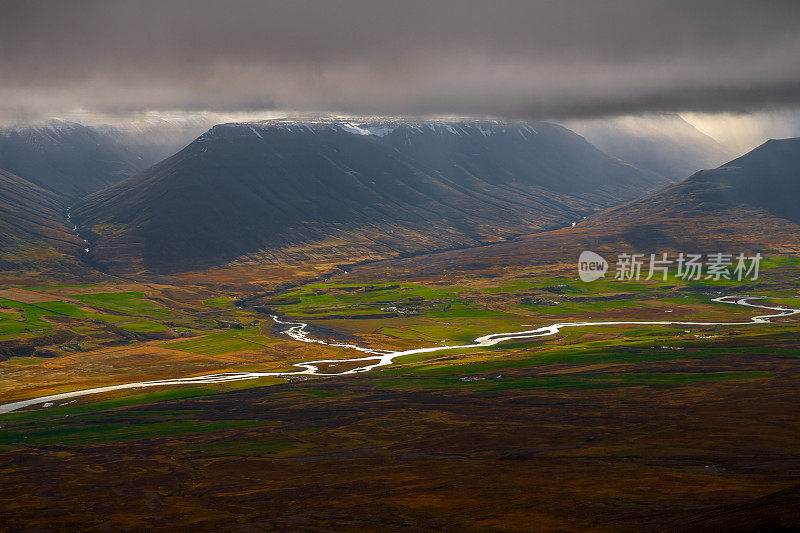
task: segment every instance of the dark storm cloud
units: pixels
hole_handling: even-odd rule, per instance
[[[800,93],[800,2],[691,1],[479,2],[468,0],[421,1],[299,0],[282,2],[244,1],[145,1],[122,2],[4,1],[0,4],[0,117],[26,117],[62,113],[79,108],[108,113],[143,109],[236,110],[275,108],[389,114],[453,114],[540,117],[582,116],[668,110],[739,111],[798,104]]]

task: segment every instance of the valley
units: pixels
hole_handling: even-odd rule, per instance
[[[0,533],[800,533],[800,31],[800,1],[515,1],[215,0],[0,0]]]
[[[61,263],[22,258],[0,273],[0,468],[7,481],[0,485],[1,526],[102,530],[107,519],[125,529],[221,529],[235,520],[266,530],[530,531],[534,523],[543,530],[619,531],[781,528],[795,521],[800,468],[795,368],[800,347],[800,270],[794,202],[795,141],[770,143],[741,158],[650,193],[661,178],[598,154],[560,127],[487,125],[457,126],[324,122],[303,127],[273,121],[265,124],[225,125],[169,159],[67,207],[55,195],[8,174],[7,196],[17,234],[40,235],[65,254]],[[621,253],[720,252],[762,254],[758,279],[615,278],[613,269],[595,282],[580,281],[575,260],[583,249],[610,259]],[[317,161],[318,169],[289,184],[289,161]],[[538,146],[549,153],[577,153],[531,162],[522,156]],[[569,167],[578,159],[608,166],[599,174]],[[523,145],[507,157],[491,156],[512,138]],[[379,187],[368,180],[386,164],[394,170]],[[753,191],[754,180],[770,179],[772,196]]]
[[[773,307],[751,302],[755,299],[768,297],[723,296],[713,299],[714,302],[741,305],[774,312],[774,314],[754,316],[747,322],[634,321],[572,322],[558,323],[531,330],[503,333],[490,333],[474,339],[472,344],[435,346],[396,351],[368,348],[333,341],[329,342],[308,337],[308,323],[283,321],[274,315],[270,316],[276,324],[288,328],[280,332],[297,341],[356,351],[374,355],[355,358],[306,361],[292,364],[304,370],[281,372],[253,372],[221,373],[181,378],[137,382],[69,392],[0,405],[0,414],[43,404],[47,407],[52,406],[56,401],[119,390],[172,386],[225,383],[261,378],[278,377],[291,378],[295,376],[339,376],[370,371],[376,368],[393,364],[395,358],[406,358],[419,354],[429,354],[450,350],[462,352],[475,348],[486,348],[508,341],[524,341],[557,334],[565,327],[631,326],[709,327],[716,326],[737,326],[768,323],[775,318],[787,317],[800,313],[800,309],[785,307]],[[144,323],[127,323],[128,330],[135,324],[140,331]],[[684,349],[681,347],[661,347],[665,349]]]
[[[566,512],[585,530],[626,529],[668,523],[682,530],[702,529],[743,504],[776,522],[790,520],[798,461],[794,453],[797,431],[775,424],[777,417],[793,416],[800,319],[783,309],[800,307],[795,281],[800,263],[787,261],[766,263],[762,281],[743,286],[734,282],[579,282],[554,265],[498,276],[394,281],[363,277],[373,266],[255,299],[242,309],[233,304],[242,298],[203,289],[154,284],[16,288],[3,293],[2,307],[26,316],[9,316],[2,325],[27,323],[32,346],[53,329],[66,329],[80,336],[74,351],[50,358],[39,352],[2,361],[2,402],[143,380],[170,379],[169,386],[114,390],[50,402],[0,415],[0,463],[11,487],[24,486],[42,469],[63,468],[44,488],[22,499],[17,491],[0,490],[0,503],[15,512],[8,523],[51,523],[37,508],[59,509],[58,521],[130,520],[131,527],[221,527],[233,514],[270,528],[394,529],[428,527],[446,530],[514,529],[521,516],[557,527]],[[587,322],[551,335],[459,348],[489,332],[535,330],[551,323]],[[336,366],[317,366],[324,375],[265,376],[242,380],[207,379],[208,374],[287,373],[291,364],[322,360]],[[141,472],[126,479],[128,499],[103,502],[92,487],[118,472]],[[389,365],[351,374],[369,362],[346,366],[346,359],[384,356],[384,350],[400,355]],[[307,322],[308,337],[326,342],[313,344],[282,333],[294,326],[273,321],[276,312],[282,322]],[[293,489],[293,480],[310,478],[326,480],[308,493]],[[736,293],[763,297],[745,302],[778,310],[717,303],[738,301]],[[106,324],[129,330],[131,336],[111,342]],[[531,492],[538,496],[523,508],[510,495]],[[68,475],[73,489],[66,496],[55,486]],[[359,346],[378,353],[357,354],[340,344]],[[752,438],[747,455],[735,443]],[[464,501],[488,502],[463,511]],[[760,324],[753,316],[778,315]],[[35,346],[56,352],[66,345]],[[597,327],[593,322],[633,322]],[[387,496],[373,500],[376,489]]]

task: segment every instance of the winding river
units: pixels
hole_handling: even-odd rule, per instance
[[[275,316],[271,318],[278,324],[288,326],[282,333],[298,341],[348,349],[366,354],[362,357],[343,359],[327,359],[302,362],[293,364],[298,370],[282,372],[232,372],[211,374],[182,378],[135,382],[81,390],[29,399],[0,405],[0,414],[6,413],[41,404],[52,404],[58,401],[82,396],[114,391],[160,386],[192,385],[222,383],[268,377],[313,376],[336,376],[367,372],[379,367],[390,365],[398,357],[415,354],[457,350],[479,347],[487,347],[511,340],[524,340],[555,335],[564,328],[576,327],[630,325],[691,326],[737,326],[768,323],[774,318],[789,316],[800,313],[800,309],[784,307],[773,307],[751,303],[750,301],[765,298],[752,296],[723,296],[713,299],[714,302],[738,305],[768,310],[773,313],[755,316],[744,322],[695,322],[673,321],[619,321],[563,322],[524,331],[488,334],[477,338],[470,344],[445,346],[433,346],[400,351],[394,351],[361,347],[353,344],[328,342],[310,337],[305,323],[284,321]],[[328,366],[342,363],[365,363],[338,373],[321,372],[319,366]]]

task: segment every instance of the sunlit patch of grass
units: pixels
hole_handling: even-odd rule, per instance
[[[39,364],[47,360],[46,359],[35,357],[13,357],[4,361],[0,361],[0,365],[4,364],[9,365],[18,365],[23,366]]]
[[[58,315],[63,314],[56,312],[48,312],[48,309],[44,307],[44,304],[38,305],[29,304],[3,298],[0,298],[0,305],[8,308],[21,309],[24,313],[24,321],[0,315],[0,333],[10,333],[23,332],[38,329],[47,329],[52,326],[41,318],[52,314]],[[48,305],[57,302],[47,302]]]
[[[789,307],[800,308],[800,295],[796,296],[782,297],[769,297],[758,301],[759,305],[776,306],[784,306]]]
[[[760,265],[760,270],[765,270],[789,267],[800,269],[800,258],[787,256],[767,256],[762,259]]]
[[[440,310],[437,309],[424,311],[424,315],[431,318],[451,319],[460,318],[506,317],[518,316],[511,313],[488,309],[473,305],[469,302],[464,303],[456,303]]]
[[[169,331],[169,328],[157,322],[151,321],[143,321],[128,322],[120,325],[119,327],[130,331],[145,333],[150,332],[158,332]]]
[[[202,303],[207,306],[225,309],[232,309],[236,306],[233,305],[234,299],[226,296],[222,296],[216,298],[205,300]]]
[[[51,324],[44,320],[45,317],[66,317],[75,319],[92,320],[113,323],[127,321],[131,318],[117,315],[95,312],[83,309],[74,304],[61,301],[44,302],[33,304],[26,303],[0,298],[0,305],[9,308],[20,309],[24,314],[24,320],[5,317],[6,313],[0,314],[0,334],[15,333],[53,328]]]
[[[240,351],[248,351],[263,349],[264,345],[273,344],[280,341],[275,338],[259,335],[259,327],[234,329],[223,332],[210,334],[182,341],[170,343],[168,348],[204,355],[218,355]]]
[[[264,378],[194,387],[163,388],[142,393],[124,395],[86,403],[71,403],[75,400],[59,400],[62,405],[0,415],[0,446],[29,445],[81,445],[143,439],[184,434],[204,434],[238,428],[265,425],[269,422],[246,419],[238,419],[221,421],[205,419],[205,411],[194,406],[185,408],[178,404],[172,409],[154,407],[160,403],[283,383],[282,378]]]
[[[137,394],[129,394],[117,397],[77,404],[54,406],[47,409],[41,409],[0,414],[0,421],[4,422],[16,420],[23,420],[45,418],[60,418],[129,407],[140,405],[217,393],[219,391],[209,387],[176,387],[174,388],[163,388]],[[72,400],[59,400],[61,404]]]
[[[386,283],[376,283],[361,285],[327,283],[321,282],[307,285],[283,294],[273,302],[283,313],[293,315],[334,313],[338,310],[348,309],[348,314],[356,312],[359,306],[369,305],[372,313],[382,302],[388,304],[404,304],[413,306],[415,301],[454,301],[459,299],[459,293],[465,289],[454,286],[429,286],[411,283],[396,284]],[[281,303],[296,301],[299,297],[300,303]]]
[[[553,364],[633,363],[699,359],[725,355],[749,357],[772,353],[793,352],[794,348],[781,346],[780,342],[789,342],[794,338],[792,333],[774,333],[754,332],[735,337],[742,340],[733,345],[731,338],[724,339],[726,344],[695,337],[693,333],[685,334],[682,330],[670,333],[656,328],[627,329],[626,335],[604,340],[595,340],[564,345],[541,344],[536,342],[520,343],[509,342],[489,347],[427,353],[399,357],[394,361],[399,365],[373,371],[380,374],[469,374],[506,369],[530,368]],[[443,362],[435,360],[451,355],[472,353],[484,352],[484,362],[473,358],[454,358]],[[508,356],[498,357],[497,353],[508,352]],[[749,340],[750,344],[739,345]]]
[[[122,293],[107,293],[80,295],[72,295],[69,297],[90,305],[118,313],[144,315],[156,318],[163,318],[172,316],[173,312],[150,300],[146,299],[143,293],[139,292],[126,292]]]
[[[539,314],[551,315],[589,313],[594,312],[600,312],[624,308],[633,308],[642,306],[642,301],[632,300],[583,301],[571,301],[554,297],[550,299],[559,302],[553,305],[541,304],[519,304],[529,310],[534,311]]]
[[[163,422],[143,423],[115,423],[105,420],[99,422],[83,421],[72,421],[49,427],[16,427],[0,429],[0,444],[50,445],[61,445],[70,446],[144,439],[173,435],[206,433],[262,424],[258,421],[242,420],[208,421],[186,420],[172,420]]]

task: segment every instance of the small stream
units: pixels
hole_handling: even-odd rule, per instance
[[[71,214],[71,210],[72,206],[71,205],[66,208],[66,219],[68,227],[70,227],[73,234],[81,240],[85,244],[84,253],[87,257],[91,252],[91,246],[89,241],[81,236],[79,232],[76,224],[72,221]]]

